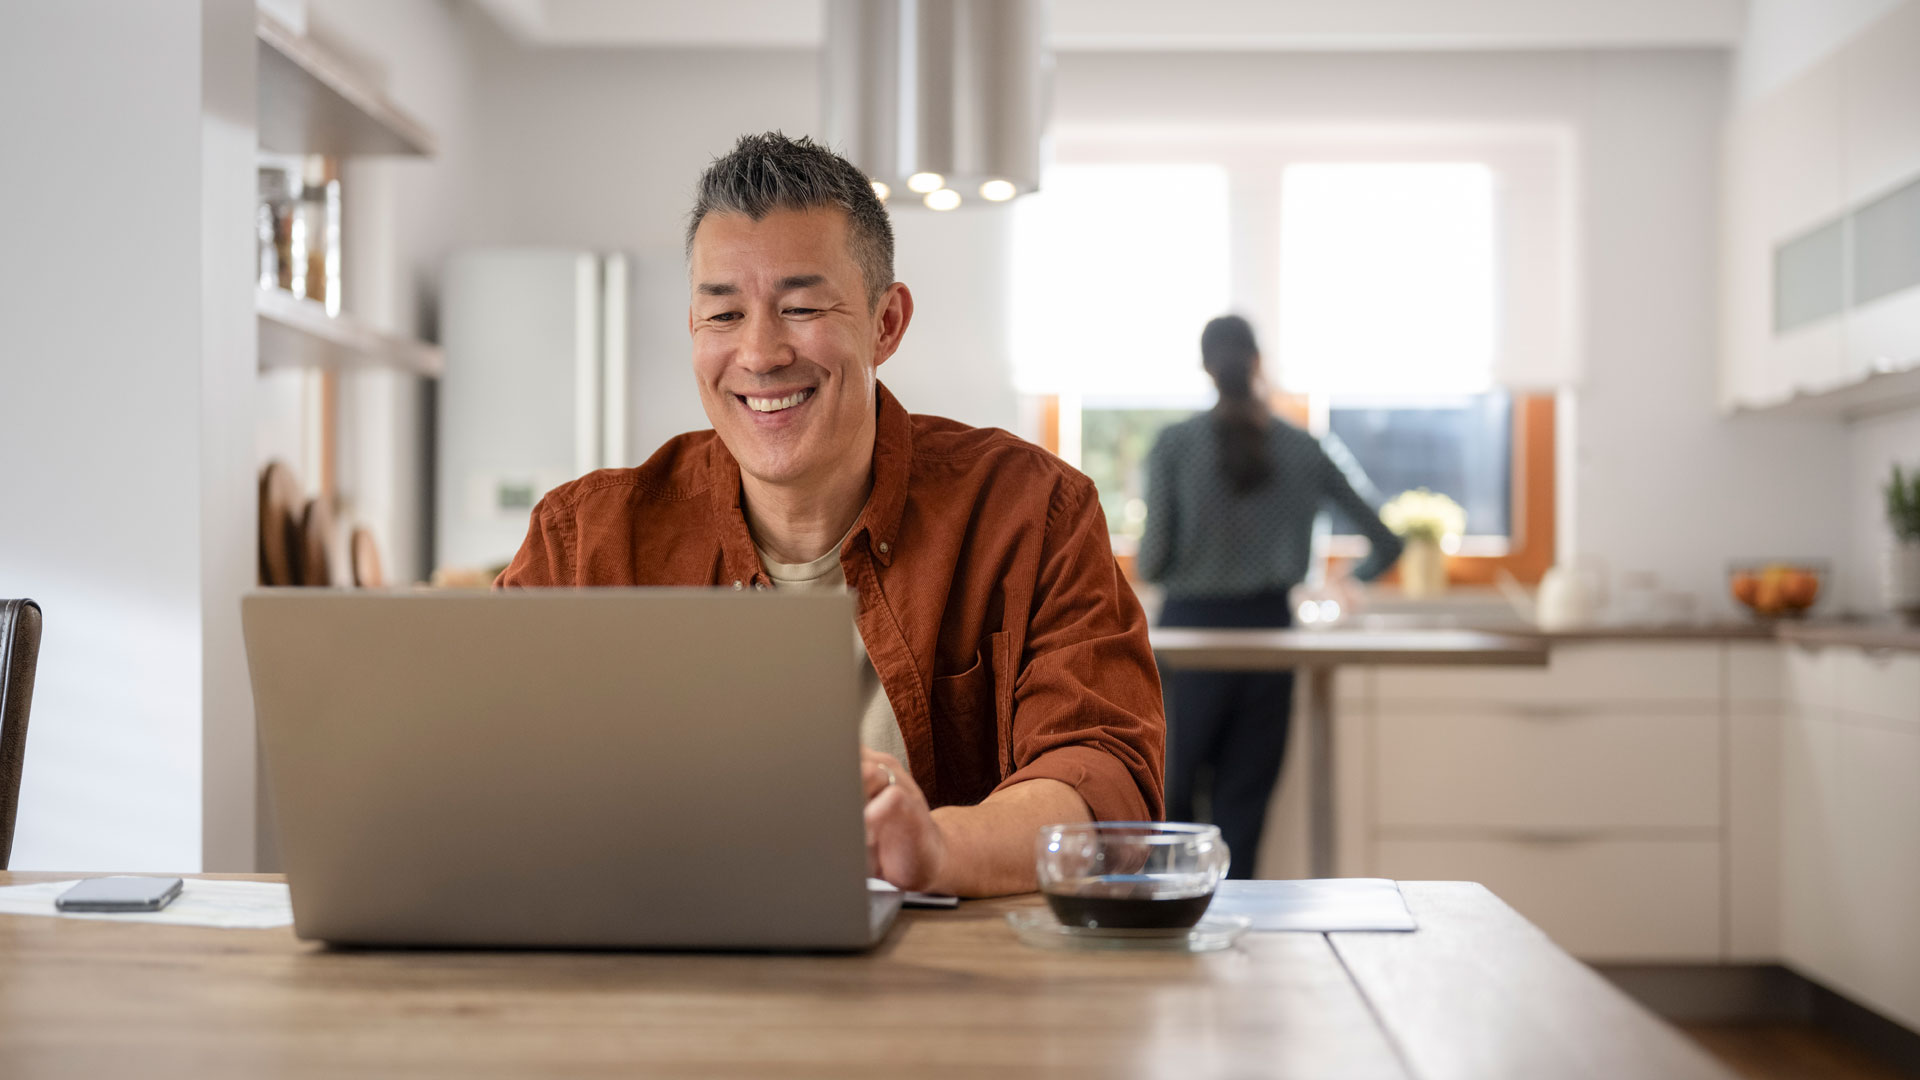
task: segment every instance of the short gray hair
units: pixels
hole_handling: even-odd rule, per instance
[[[689,258],[698,228],[708,214],[740,213],[757,222],[776,210],[804,210],[833,207],[846,213],[851,253],[863,273],[870,308],[876,307],[893,278],[894,240],[888,213],[864,173],[844,158],[807,137],[790,138],[778,131],[742,136],[730,151],[714,160],[702,174],[686,230],[686,247]]]

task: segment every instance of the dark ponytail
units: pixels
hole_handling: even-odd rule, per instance
[[[1255,395],[1253,386],[1259,355],[1252,328],[1244,318],[1230,315],[1212,319],[1201,332],[1202,365],[1218,388],[1219,400],[1213,412],[1213,428],[1219,448],[1222,470],[1231,488],[1238,494],[1248,494],[1263,485],[1273,473],[1267,450],[1267,433],[1271,419],[1266,407]]]

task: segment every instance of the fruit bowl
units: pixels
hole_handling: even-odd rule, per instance
[[[1761,618],[1794,617],[1802,615],[1818,601],[1827,571],[1823,562],[1754,561],[1734,564],[1729,569],[1729,587],[1734,599]]]

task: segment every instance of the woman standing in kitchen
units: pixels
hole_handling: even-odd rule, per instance
[[[1368,582],[1391,567],[1402,545],[1312,436],[1272,415],[1262,396],[1259,349],[1247,320],[1230,314],[1208,322],[1201,335],[1202,364],[1219,391],[1215,407],[1162,431],[1148,458],[1146,528],[1138,549],[1138,573],[1165,590],[1160,626],[1274,629],[1290,625],[1289,591],[1308,574],[1314,518],[1322,506],[1337,506],[1359,525],[1372,547],[1352,577]],[[1232,853],[1230,877],[1251,878],[1271,794],[1279,776],[1291,714],[1292,672],[1175,672],[1166,675],[1169,734],[1165,800],[1168,820],[1195,820],[1196,795],[1204,798]]]

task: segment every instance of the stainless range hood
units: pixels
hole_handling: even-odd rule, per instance
[[[824,63],[826,135],[832,145],[870,175],[882,195],[898,204],[914,198],[939,211],[970,203],[1004,201],[1037,189],[1052,64],[1045,46],[1046,5],[1043,0],[828,0]]]

